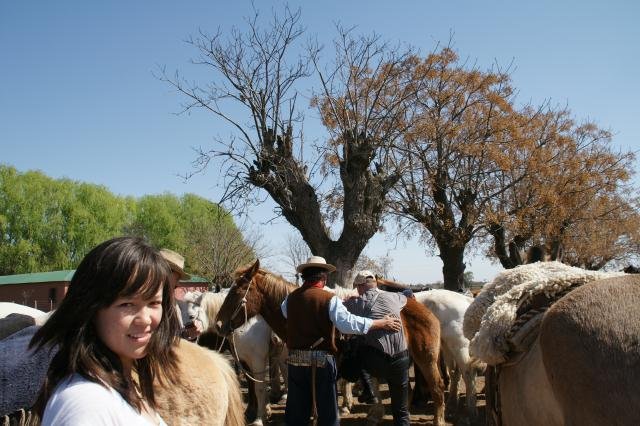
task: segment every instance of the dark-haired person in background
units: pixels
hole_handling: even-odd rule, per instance
[[[186,302],[180,300],[176,300],[176,308],[178,312],[178,318],[180,322],[180,336],[190,341],[196,341],[200,334],[204,331],[202,321],[196,318],[190,320],[187,310]],[[164,248],[159,251],[164,259],[168,262],[172,272],[172,288],[175,290],[181,280],[187,280],[192,277],[184,271],[185,259],[181,254],[169,249]]]

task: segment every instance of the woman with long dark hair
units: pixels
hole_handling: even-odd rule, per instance
[[[165,425],[156,411],[153,385],[156,380],[172,383],[178,378],[174,348],[178,338],[179,327],[170,279],[171,268],[157,250],[139,238],[121,237],[104,242],[90,251],[79,265],[71,281],[65,298],[51,317],[33,337],[30,347],[57,346],[59,350],[52,361],[34,409],[41,418],[43,425],[113,425],[117,424],[138,425]]]

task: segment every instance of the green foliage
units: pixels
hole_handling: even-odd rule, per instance
[[[124,225],[130,218],[134,203],[133,199],[113,196],[104,186],[79,183],[66,179],[54,180],[37,171],[19,173],[14,167],[0,166],[0,275],[75,268],[83,256],[94,246],[107,239],[121,234]]]
[[[242,234],[236,227],[231,217],[216,204],[193,194],[187,194],[181,197],[166,193],[159,195],[146,195],[139,200],[135,218],[126,231],[130,234],[144,237],[157,247],[171,249],[180,253],[185,257],[185,268],[192,273],[206,277],[213,281],[219,281],[219,276],[228,274],[241,263],[249,260],[254,255],[251,249],[244,243]],[[237,253],[243,253],[238,258]]]
[[[235,246],[242,247],[242,259],[229,261],[224,273],[228,272],[253,255],[252,250],[245,244],[241,233],[236,227],[231,217],[215,204],[191,193],[180,197],[170,194],[144,196],[139,199],[114,195],[106,187],[63,179],[53,179],[38,171],[19,172],[13,167],[0,165],[0,275],[39,272],[75,268],[87,252],[102,241],[121,235],[137,235],[145,238],[158,248],[167,247],[185,255],[187,270],[211,279],[221,271],[212,272],[209,265],[215,262],[211,255],[202,257],[215,244],[221,244],[215,251],[217,256]],[[205,246],[201,241],[209,241]]]

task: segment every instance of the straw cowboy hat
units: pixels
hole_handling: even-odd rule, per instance
[[[332,272],[336,270],[336,267],[326,262],[325,258],[318,256],[312,256],[307,259],[307,262],[300,265],[296,268],[296,272],[300,273],[305,269],[309,267],[315,267],[324,269],[328,272]]]
[[[167,260],[171,267],[172,271],[177,272],[180,276],[180,280],[186,280],[192,277],[183,270],[184,266],[185,260],[183,256],[176,252],[172,250],[166,249],[161,249],[160,254]]]

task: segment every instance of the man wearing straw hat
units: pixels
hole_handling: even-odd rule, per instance
[[[330,426],[339,425],[336,385],[336,367],[334,355],[337,351],[334,340],[336,327],[342,334],[365,334],[371,330],[380,329],[399,331],[401,327],[399,319],[387,316],[376,320],[353,315],[348,312],[339,298],[324,289],[329,274],[337,269],[332,265],[327,264],[325,258],[318,256],[311,256],[306,263],[299,265],[296,270],[302,275],[303,285],[288,295],[281,305],[282,312],[287,321],[287,346],[289,350],[288,367],[288,383],[289,389],[285,412],[285,424],[290,425],[309,425],[310,417],[313,424]]]
[[[172,287],[175,288],[181,280],[187,280],[192,277],[184,271],[185,258],[177,252],[169,249],[163,248],[160,253],[168,263],[172,272]],[[203,326],[201,321],[197,319],[184,323],[186,318],[183,318],[183,310],[187,307],[185,306],[181,307],[179,301],[176,299],[176,306],[178,313],[178,318],[180,322],[181,330],[181,337],[191,341],[196,340],[203,330]]]

